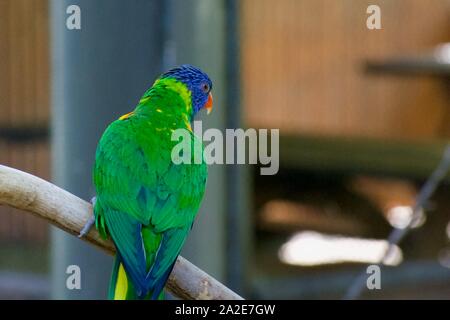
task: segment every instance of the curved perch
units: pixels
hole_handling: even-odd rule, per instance
[[[27,211],[74,235],[78,235],[84,225],[91,215],[92,208],[89,203],[66,191],[44,180],[32,175],[15,169],[0,165],[0,205],[6,205]],[[166,287],[174,296],[184,299],[204,300],[208,299],[221,300],[241,300],[242,298],[215,279],[179,255]],[[115,248],[111,241],[104,241],[93,227],[82,239],[96,246],[110,254],[115,254]]]

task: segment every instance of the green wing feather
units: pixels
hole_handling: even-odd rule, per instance
[[[204,193],[207,174],[206,164],[174,164],[171,160],[171,150],[177,142],[171,140],[172,130],[180,128],[189,128],[183,99],[169,94],[158,94],[155,99],[146,99],[146,103],[138,106],[134,113],[112,123],[104,133],[98,145],[94,170],[94,182],[97,193],[97,199],[94,210],[96,219],[96,225],[102,235],[110,235],[118,251],[116,266],[123,264],[129,281],[138,298],[158,298],[191,227]],[[198,139],[191,133],[191,141]]]

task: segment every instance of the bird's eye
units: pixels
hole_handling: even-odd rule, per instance
[[[205,93],[208,93],[210,89],[209,85],[206,83],[204,84],[203,84],[202,88]]]

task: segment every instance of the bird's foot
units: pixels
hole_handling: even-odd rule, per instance
[[[93,214],[92,215],[83,227],[78,236],[78,238],[81,238],[86,235],[95,223],[95,218]],[[97,197],[93,197],[90,201],[93,207],[95,206],[96,198]]]

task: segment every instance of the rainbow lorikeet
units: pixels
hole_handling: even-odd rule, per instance
[[[93,177],[96,193],[94,208],[95,225],[103,237],[111,236],[117,250],[108,294],[110,299],[163,299],[164,295],[163,290],[170,273],[192,226],[205,191],[207,175],[207,167],[202,155],[201,161],[177,164],[172,161],[172,149],[180,141],[172,141],[171,136],[175,129],[188,129],[191,145],[199,142],[199,138],[192,133],[191,124],[195,115],[202,109],[212,110],[212,83],[209,77],[198,68],[188,65],[182,65],[163,74],[156,80],[152,87],[145,92],[134,111],[122,116],[108,126],[100,140],[97,149]]]

